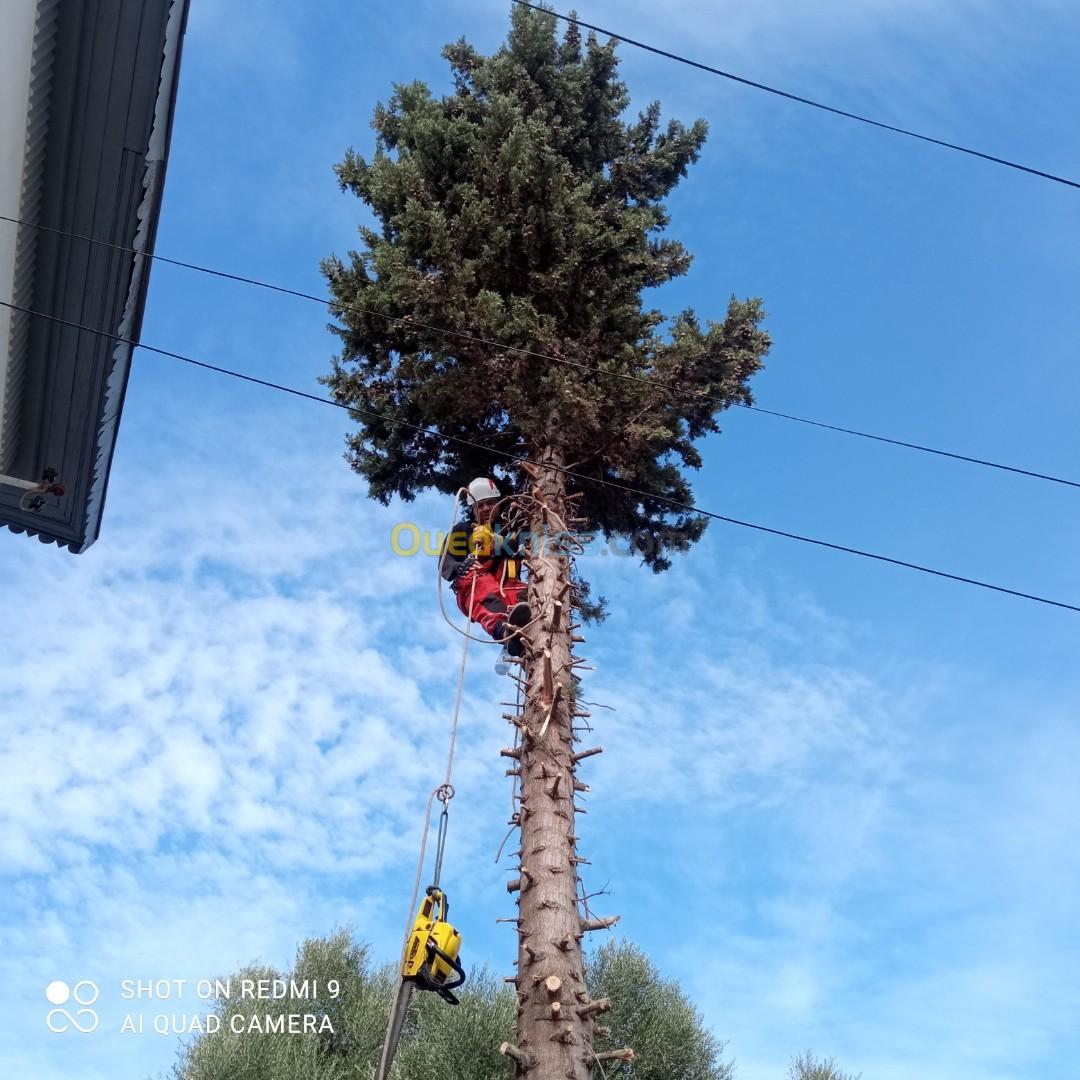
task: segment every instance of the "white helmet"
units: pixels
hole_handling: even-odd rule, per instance
[[[467,489],[468,498],[473,505],[486,500],[497,499],[501,497],[500,491],[491,479],[484,477],[479,477],[470,482]]]

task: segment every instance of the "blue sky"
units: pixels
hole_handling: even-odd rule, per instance
[[[389,530],[403,516],[437,530],[450,510],[438,497],[383,510],[343,465],[343,415],[141,354],[136,358],[100,543],[78,559],[12,535],[0,536],[0,580],[8,600],[0,664],[9,709],[0,756],[4,1017],[0,1025],[0,1073],[22,1079],[146,1077],[169,1068],[177,1038],[119,1036],[120,978],[212,978],[254,959],[286,967],[300,939],[349,924],[389,960],[405,917],[424,798],[438,778],[460,646],[438,615],[432,562],[391,556]],[[613,617],[588,635],[598,738],[609,751],[583,768],[593,788],[581,833],[598,906],[694,996],[745,1080],[781,1078],[792,1054],[810,1046],[870,1080],[1023,1080],[1071,1075],[1080,1049],[1078,793],[1078,616],[715,523],[695,551],[659,578],[626,560],[597,555],[581,568],[612,601]],[[1077,478],[1080,197],[1076,191],[837,119],[626,48],[622,65],[636,106],[658,97],[669,115],[710,120],[704,158],[671,200],[672,229],[697,255],[691,273],[656,298],[667,309],[720,315],[730,294],[763,296],[776,346],[754,390],[761,405]],[[370,113],[398,79],[448,86],[439,46],[463,34],[489,52],[506,32],[505,2],[358,4],[193,0],[158,252],[320,292],[319,258],[348,248],[364,208],[338,191],[330,168],[349,145],[371,149]],[[1078,11],[1066,2],[773,0],[728,10],[693,0],[669,6],[592,0],[581,16],[763,81],[1077,179]],[[715,511],[1080,603],[1080,501],[1075,491],[739,413],[707,445],[695,496]],[[312,390],[334,348],[319,307],[157,265],[143,335],[147,342]],[[490,648],[474,655],[466,694],[447,876],[470,960],[510,971],[508,865],[493,862],[511,800],[497,751],[506,741]],[[43,987],[54,978],[101,983],[102,1030],[79,1038],[45,1031]]]

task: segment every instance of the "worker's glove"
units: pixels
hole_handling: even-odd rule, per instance
[[[474,569],[478,566],[479,562],[478,558],[474,555],[470,554],[457,566],[452,579],[452,583],[456,584],[468,575]]]

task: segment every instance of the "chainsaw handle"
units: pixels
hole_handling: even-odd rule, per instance
[[[456,958],[452,958],[446,953],[435,945],[429,942],[428,947],[429,952],[435,955],[452,969],[457,977],[457,981],[442,984],[440,990],[452,990],[464,984],[466,977],[462,965]]]
[[[427,887],[426,892],[426,896],[432,900],[432,912],[436,914],[437,921],[447,921],[449,910],[449,903],[445,893],[441,889],[438,885],[432,885]]]

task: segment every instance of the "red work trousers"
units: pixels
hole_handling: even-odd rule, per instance
[[[504,576],[501,566],[494,568],[489,565],[479,564],[459,578],[454,584],[454,591],[460,610],[492,636],[498,624],[505,621],[509,608],[526,598],[527,585],[519,579]]]

